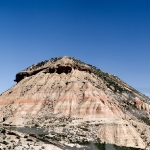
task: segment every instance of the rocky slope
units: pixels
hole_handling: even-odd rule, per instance
[[[93,142],[99,144],[103,142],[120,146],[139,148],[144,149],[149,147],[150,141],[150,99],[127,84],[114,75],[102,71],[93,66],[84,63],[74,58],[65,56],[64,57],[54,58],[35,64],[24,70],[16,74],[16,80],[17,84],[5,92],[0,95],[0,103],[1,125],[2,131],[6,130],[4,135],[7,140],[8,144],[1,142],[1,145],[8,148],[7,144],[11,146],[10,142],[14,136],[16,140],[13,145],[17,149],[25,147],[31,149],[40,149],[44,145],[44,149],[52,147],[51,149],[71,149],[71,147],[84,148],[90,148],[90,142],[94,147],[94,149],[98,149],[98,146],[93,145]],[[11,132],[19,136],[8,134]]]

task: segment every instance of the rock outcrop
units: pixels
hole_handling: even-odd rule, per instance
[[[44,136],[44,131],[42,138],[48,142],[58,146],[60,150],[64,146],[70,146],[70,144],[79,144],[87,142],[99,143],[104,142],[128,147],[143,148],[148,147],[150,140],[150,119],[150,99],[127,84],[114,75],[109,74],[100,70],[93,66],[84,63],[74,58],[63,56],[65,57],[56,58],[36,64],[16,74],[16,80],[17,84],[5,92],[0,95],[0,103],[1,125],[10,125],[17,128],[21,126],[28,127],[28,126],[36,128],[41,128],[47,132],[46,136]],[[35,133],[30,136],[32,140],[36,138],[41,140],[40,134]],[[22,134],[29,135],[25,130]],[[9,130],[7,127],[7,133]],[[56,128],[59,131],[55,131]],[[60,142],[55,143],[56,141]]]

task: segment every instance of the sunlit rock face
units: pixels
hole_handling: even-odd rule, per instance
[[[17,84],[5,92],[0,95],[0,106],[1,122],[3,122],[14,125],[27,125],[27,121],[30,117],[30,121],[46,116],[54,116],[58,118],[65,117],[74,118],[83,122],[86,121],[91,122],[91,124],[98,123],[96,130],[95,136],[103,142],[111,143],[122,146],[145,148],[148,142],[150,142],[150,135],[145,133],[150,133],[150,126],[145,123],[141,118],[149,119],[150,113],[150,104],[149,106],[150,99],[137,91],[115,76],[104,72],[90,65],[88,65],[74,58],[63,56],[65,57],[56,58],[36,64],[16,74],[16,80]],[[16,121],[16,118],[21,118],[20,123]]]

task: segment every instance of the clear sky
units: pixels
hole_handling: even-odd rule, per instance
[[[66,55],[75,57],[84,62],[95,66],[106,72],[117,75],[120,78],[133,87],[150,96],[150,0],[0,0],[0,78],[0,94],[15,84],[14,80],[15,78],[15,74],[35,63],[55,57]]]

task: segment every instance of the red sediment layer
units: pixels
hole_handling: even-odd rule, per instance
[[[22,100],[10,101],[11,100],[7,101],[0,101],[0,105],[4,105],[15,104],[31,104],[44,103],[45,102],[44,98],[43,100],[29,99],[20,99]]]

